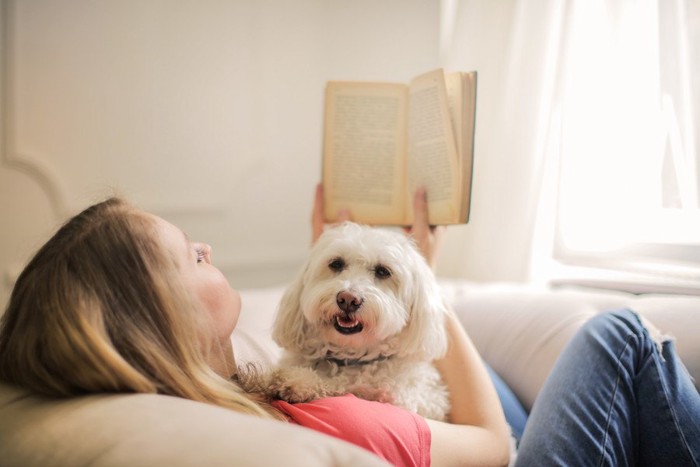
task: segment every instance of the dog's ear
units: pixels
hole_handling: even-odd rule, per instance
[[[302,348],[305,338],[304,330],[305,320],[301,308],[300,299],[303,288],[304,277],[308,268],[308,262],[297,275],[285,292],[282,297],[273,327],[272,334],[273,340],[281,347],[290,351],[297,351]]]
[[[448,339],[445,327],[445,322],[448,312],[448,307],[433,272],[419,253],[415,251],[405,257],[410,263],[410,284],[406,284],[404,302],[410,305],[408,322],[405,329],[399,353],[407,356],[412,354],[424,359],[431,360],[442,357],[447,352]]]

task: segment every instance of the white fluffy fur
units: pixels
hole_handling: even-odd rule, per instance
[[[287,351],[272,383],[275,395],[294,402],[349,392],[364,398],[391,402],[433,419],[444,419],[449,411],[449,400],[446,388],[432,362],[446,353],[447,341],[444,323],[447,310],[433,273],[411,241],[404,234],[349,223],[325,231],[313,248],[306,264],[283,297],[273,331],[273,339]],[[336,300],[340,292],[351,292],[363,302],[347,319],[362,324],[362,330],[351,334],[341,333],[336,329],[335,320],[343,312]],[[383,268],[391,272],[389,277],[382,277]]]

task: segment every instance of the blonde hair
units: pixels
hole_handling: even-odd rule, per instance
[[[246,393],[236,384],[217,375],[207,364],[202,343],[208,331],[196,309],[196,303],[181,284],[174,259],[158,241],[154,218],[116,197],[90,207],[68,221],[34,256],[18,278],[0,326],[0,379],[40,394],[52,396],[68,396],[106,392],[160,393],[208,403],[259,416],[277,416],[261,399]]]

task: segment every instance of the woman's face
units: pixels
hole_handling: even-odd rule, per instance
[[[232,288],[223,274],[211,264],[211,247],[207,244],[191,242],[185,233],[170,223],[158,217],[154,216],[161,241],[176,259],[184,283],[205,308],[215,324],[220,341],[227,341],[235,327],[240,313],[241,305],[240,295]]]

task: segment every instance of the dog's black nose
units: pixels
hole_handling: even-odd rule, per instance
[[[351,292],[347,291],[342,291],[337,294],[336,299],[337,304],[340,309],[347,313],[355,312],[362,306],[363,302],[363,298]]]

